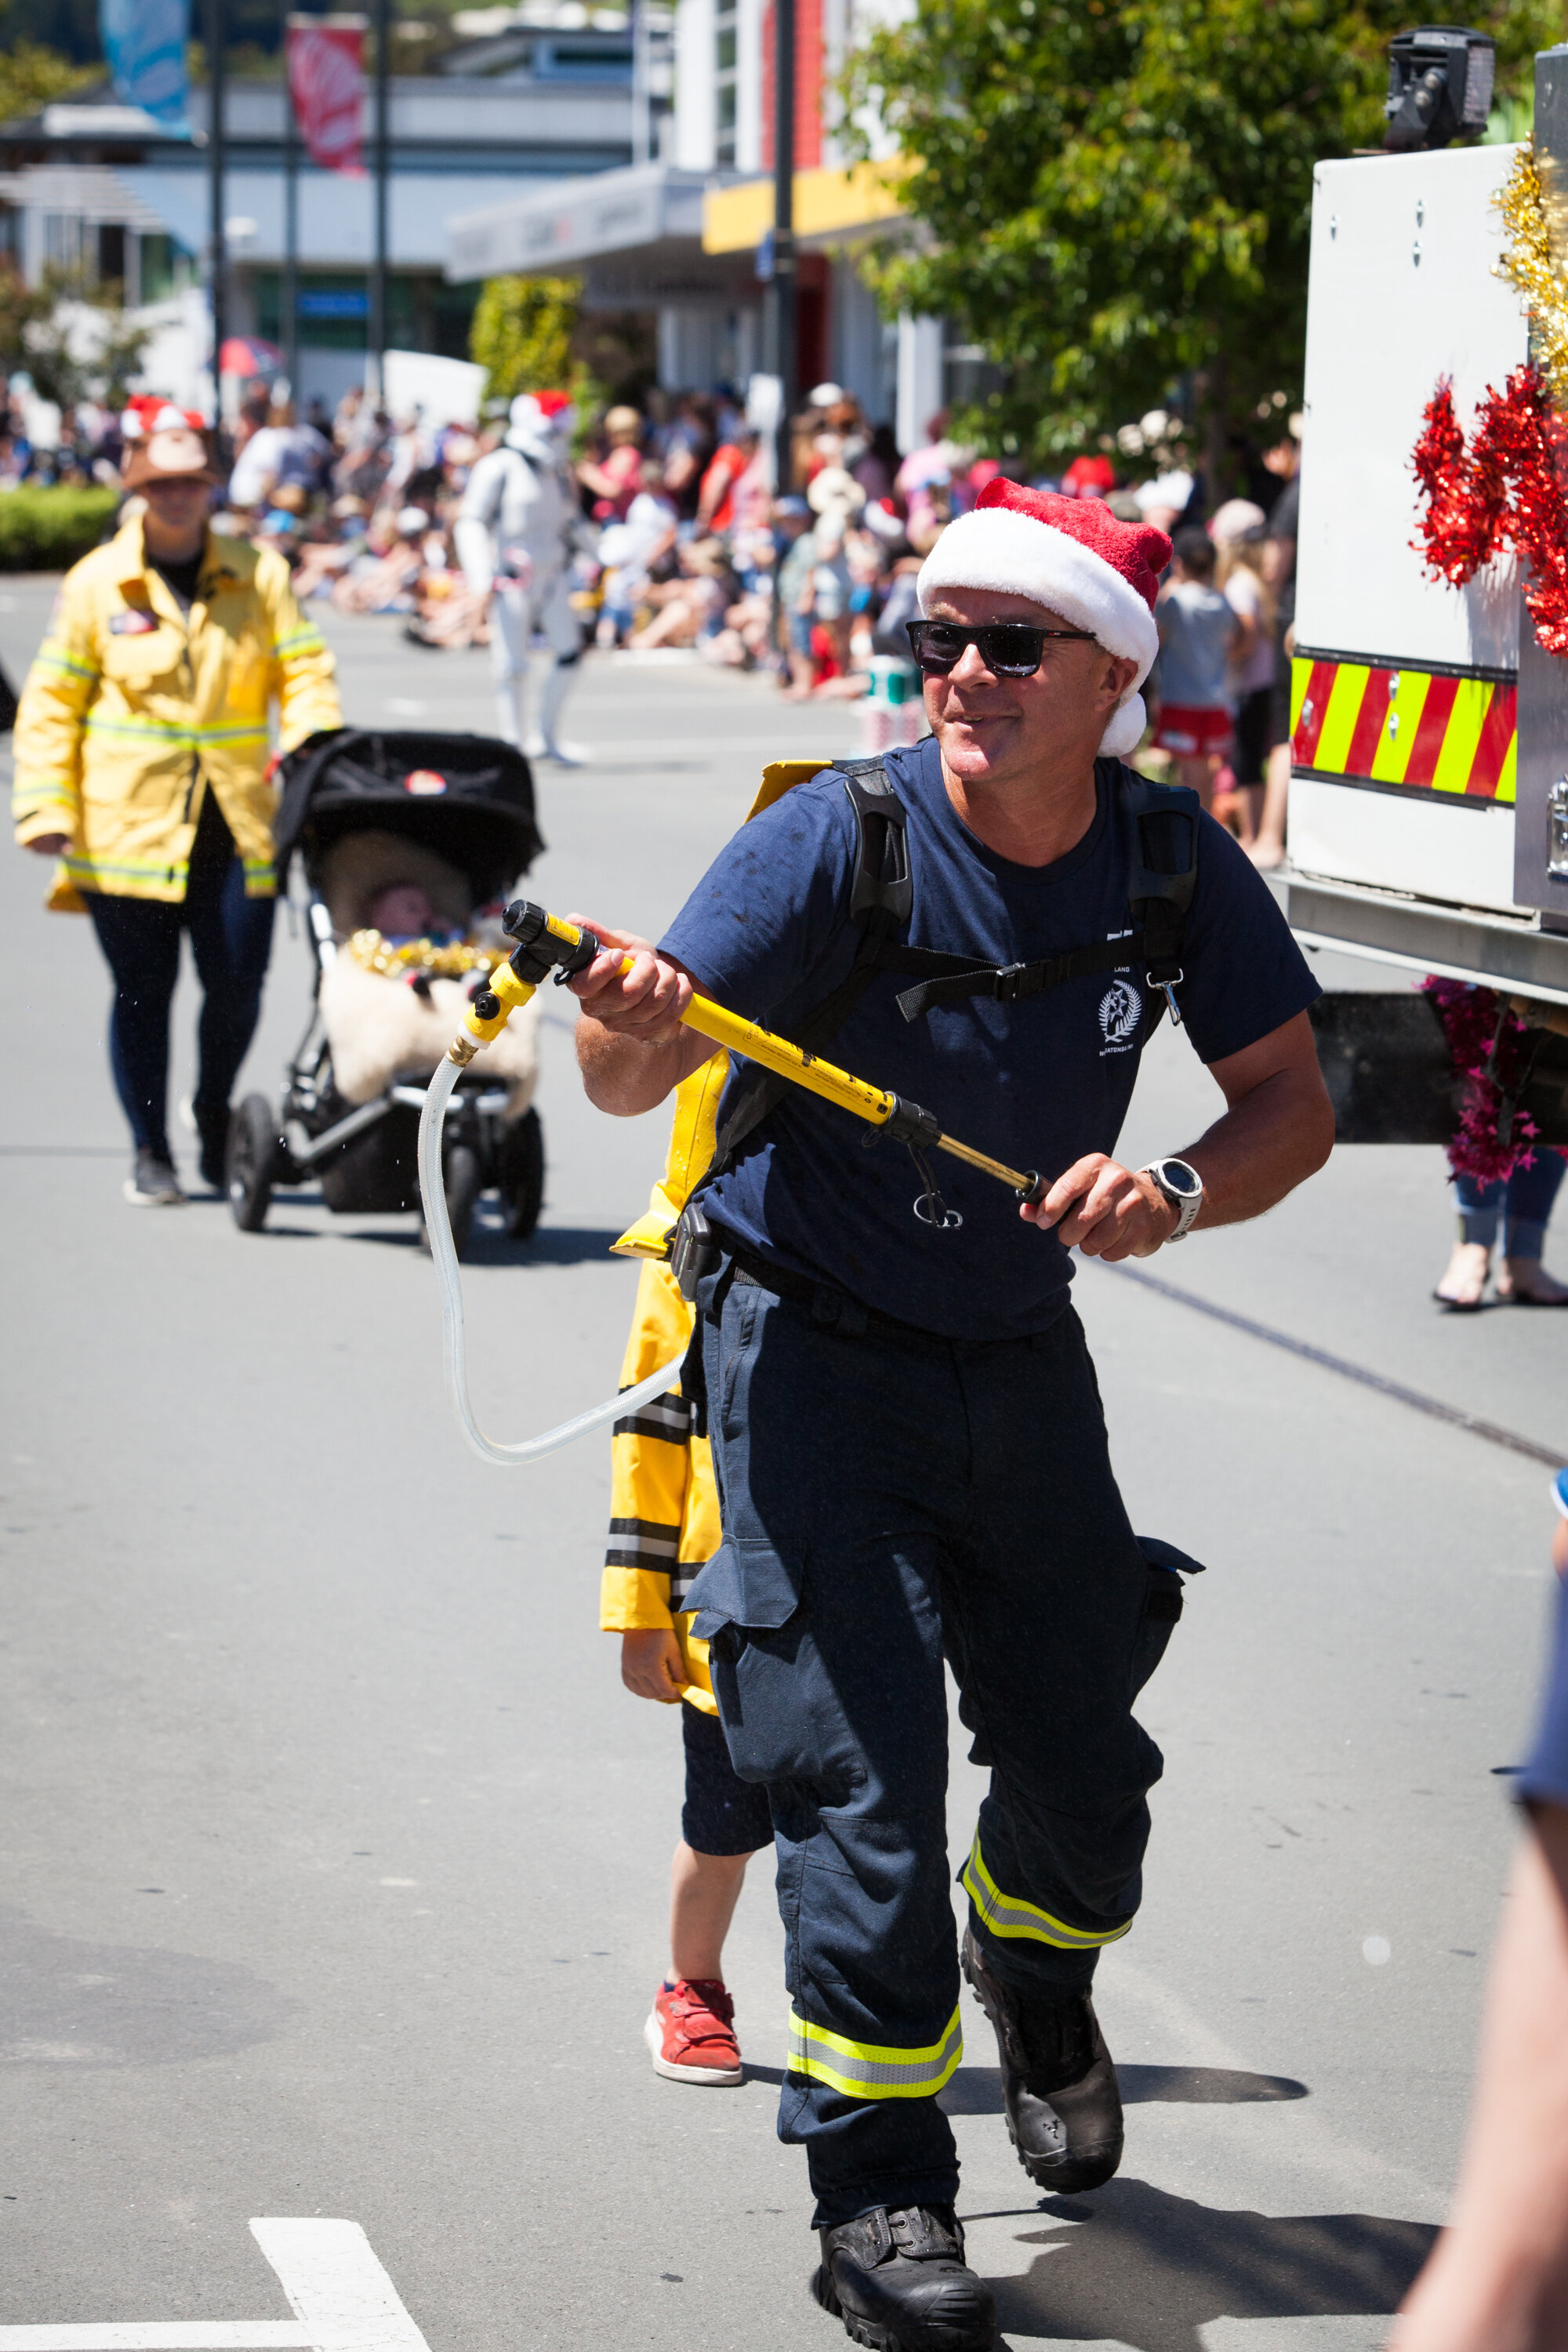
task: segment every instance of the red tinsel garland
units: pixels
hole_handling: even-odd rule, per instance
[[[1449,380],[1442,379],[1427,405],[1412,461],[1427,502],[1414,546],[1433,576],[1461,587],[1491,558],[1511,548],[1528,569],[1522,593],[1543,650],[1568,656],[1568,504],[1561,478],[1568,458],[1568,429],[1552,410],[1546,387],[1533,365],[1515,369],[1501,394],[1489,386],[1479,406],[1468,448],[1456,417]]]

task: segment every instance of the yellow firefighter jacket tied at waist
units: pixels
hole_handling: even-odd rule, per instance
[[[331,656],[316,625],[300,612],[280,555],[211,533],[188,615],[145,557],[139,517],[69,571],[24,688],[15,730],[14,809],[19,843],[58,832],[70,837],[48,904],[58,910],[81,910],[80,890],[179,902],[185,894],[191,852],[205,792],[214,792],[244,865],[247,895],[272,896],[274,791],[268,780],[269,702],[279,702],[280,750],[288,751],[316,731],[342,724]]]
[[[717,1714],[707,1665],[708,1645],[691,1633],[691,1617],[679,1607],[686,1591],[722,1539],[709,1441],[692,1434],[690,1407],[677,1387],[637,1415],[615,1423],[612,1443],[612,1518],[601,1591],[601,1630],[674,1629],[682,1654],[683,1697],[703,1712]],[[666,1171],[653,1190],[648,1213],[620,1239],[617,1250],[645,1258],[620,1384],[626,1390],[671,1360],[689,1340],[695,1318],[663,1258],[670,1229],[712,1160],[719,1101],[729,1073],[729,1055],[721,1049],[678,1088]],[[769,764],[747,820],[828,763],[792,759]]]

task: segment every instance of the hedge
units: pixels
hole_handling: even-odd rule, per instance
[[[121,493],[116,488],[94,486],[23,487],[0,494],[0,572],[62,572],[100,542],[110,528]]]

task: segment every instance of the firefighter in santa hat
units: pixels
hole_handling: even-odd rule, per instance
[[[118,533],[68,572],[22,695],[16,724],[14,805],[18,843],[57,862],[50,908],[89,913],[115,982],[110,1052],[116,1087],[132,1130],[135,1156],[125,1195],[136,1205],[174,1205],[184,1199],[167,1134],[169,1013],[185,931],[204,992],[194,1108],[203,1182],[222,1189],[230,1095],[258,1016],[270,943],[275,891],[268,718],[275,706],[280,751],[342,724],[331,654],[294,600],[283,558],[210,530],[211,493],[223,478],[200,416],[145,397],[124,414],[122,481],[136,501]]]
[[[500,734],[529,755],[575,767],[588,755],[560,733],[561,718],[581,652],[581,633],[569,598],[567,535],[579,506],[564,456],[575,411],[564,392],[543,391],[513,399],[505,441],[472,467],[454,531],[458,559],[468,583],[489,597],[489,616]],[[542,684],[537,728],[527,726],[529,656],[535,635],[542,635],[553,659]]]
[[[1318,990],[1267,886],[1191,793],[1151,784],[1123,763],[1142,740],[1163,533],[1000,478],[940,537],[923,566],[911,638],[932,731],[921,744],[799,782],[724,848],[658,946],[595,923],[607,949],[579,978],[579,1052],[591,1099],[618,1116],[650,1109],[712,1050],[678,1018],[695,987],[921,1106],[985,1151],[1047,1180],[1037,1205],[962,1169],[952,1178],[816,1099],[738,1062],[721,1101],[713,1167],[685,1209],[678,1248],[691,1284],[723,1541],[688,1592],[736,1772],[768,1790],[792,2010],[779,2131],[806,2148],[821,2242],[816,2295],[858,2341],[917,2352],[981,2352],[994,2337],[992,2294],[964,2262],[953,2133],[937,2098],[961,2060],[960,1967],[996,2032],[1008,2127],[1026,2171],[1048,2192],[1092,2189],[1116,2171],[1123,2141],[1118,2084],[1089,1994],[1098,1955],[1133,1926],[1159,1753],[1131,1710],[1179,1616],[1187,1555],[1132,1529],[1113,1476],[1096,1378],[1069,1296],[1074,1252],[1117,1262],[1268,1210],[1324,1160],[1334,1128],[1306,1015]],[[1216,1080],[1220,1116],[1179,1155],[1130,1168],[1115,1153],[1143,1047],[1169,1010]],[[968,1922],[958,1951],[947,1875],[945,1658],[988,1790],[961,1874]]]

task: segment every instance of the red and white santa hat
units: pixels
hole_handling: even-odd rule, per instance
[[[1023,595],[1090,633],[1109,653],[1137,661],[1136,676],[1101,738],[1100,755],[1123,758],[1138,746],[1147,720],[1140,689],[1157,655],[1159,641],[1153,611],[1160,573],[1171,559],[1171,541],[1152,526],[1122,523],[1097,499],[1070,499],[998,478],[986,485],[973,509],[952,521],[937,541],[919,573],[918,591],[922,614],[944,589],[963,587]]]

